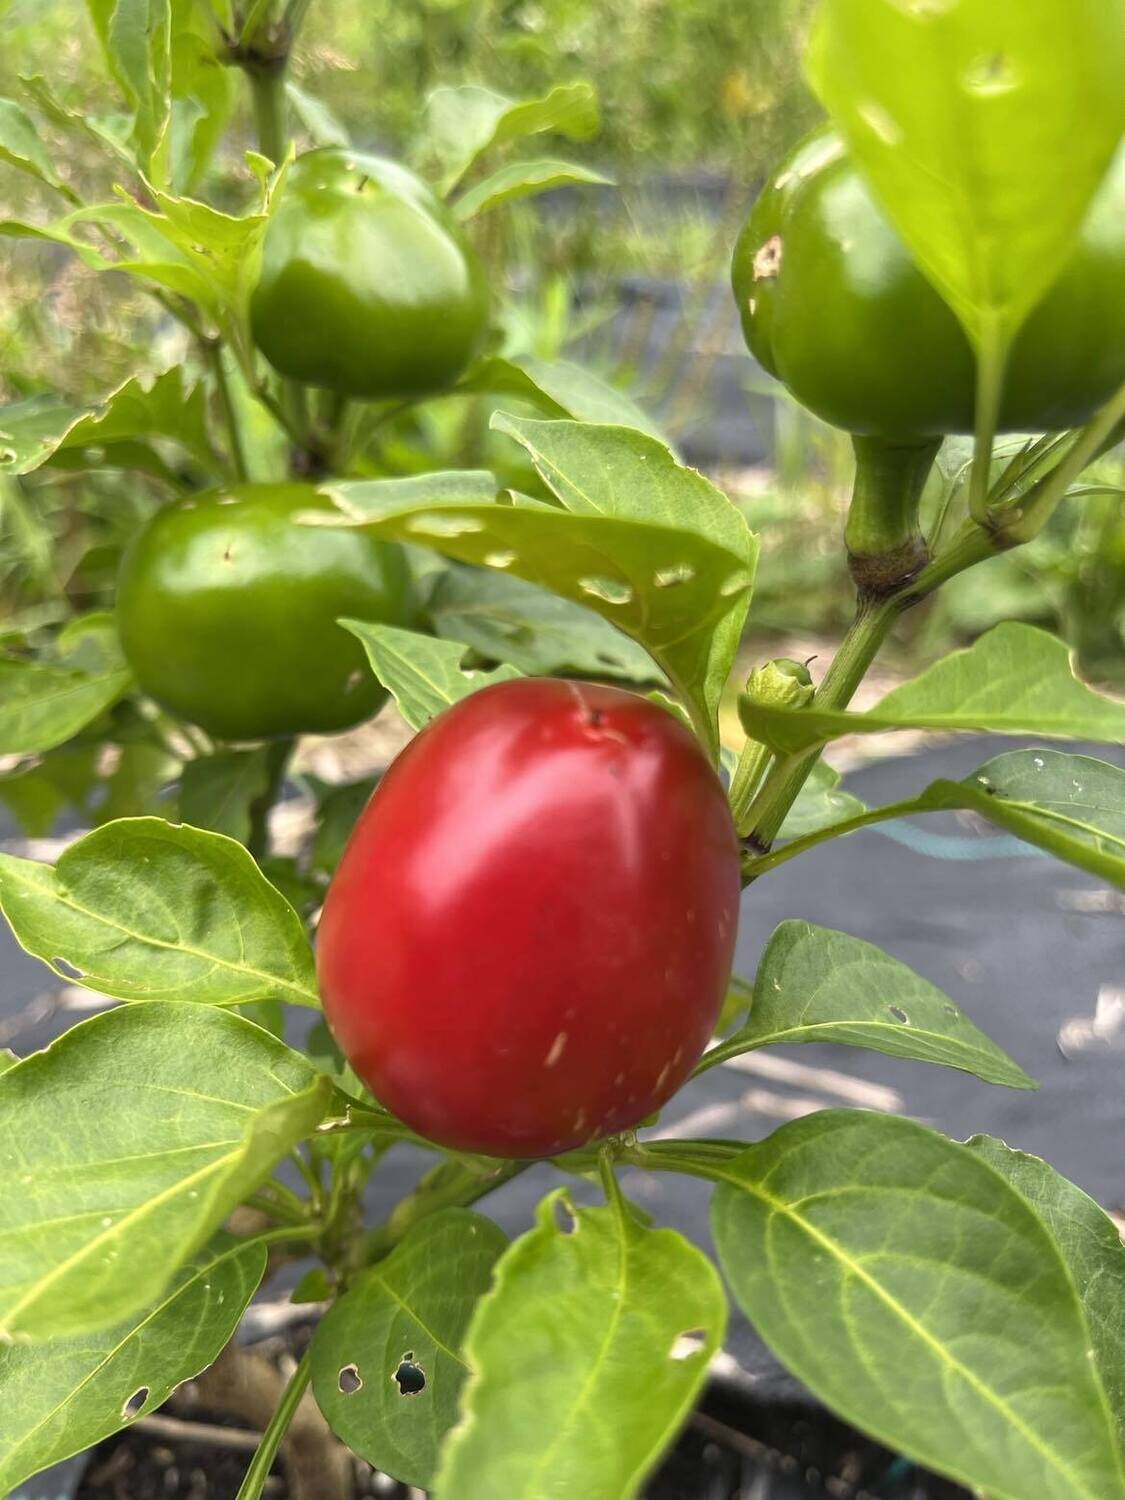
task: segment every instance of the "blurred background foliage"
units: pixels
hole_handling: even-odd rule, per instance
[[[588,79],[601,101],[602,128],[592,140],[567,143],[567,155],[614,177],[615,187],[570,189],[486,215],[477,225],[481,250],[508,293],[504,314],[510,350],[582,360],[648,405],[690,460],[714,472],[764,535],[752,650],[764,658],[779,638],[835,634],[851,614],[851,593],[839,541],[851,469],[849,442],[780,397],[743,351],[726,283],[730,245],[769,166],[817,117],[799,65],[811,0],[382,0],[314,0],[293,58],[294,108],[304,146],[343,124],[356,145],[415,158],[422,99],[434,86],[476,81],[515,97],[543,94],[555,84]],[[80,402],[96,401],[142,367],[156,372],[193,358],[185,333],[121,276],[98,276],[58,247],[23,242],[0,244],[0,397],[8,401],[48,389]],[[1078,648],[1084,669],[1097,680],[1125,685],[1125,521],[1120,494],[1105,493],[1063,508],[1035,544],[966,575],[903,625],[896,645],[905,662],[969,639],[1001,618],[1020,617],[1059,630]],[[69,474],[56,469],[0,482],[0,629],[43,624],[109,601],[116,556],[140,516],[165,497],[158,481],[121,472]],[[28,100],[26,80],[42,74],[68,108],[110,124],[119,105],[84,5],[77,0],[0,0],[0,95]],[[494,450],[478,403],[436,402],[387,435],[388,472],[493,460]],[[244,202],[249,188],[242,152],[255,141],[244,79],[230,67],[213,84],[229,93],[230,123],[207,174],[193,189],[224,208]],[[58,206],[32,179],[0,166],[0,217],[57,215]],[[105,159],[68,141],[56,156],[65,179],[85,198],[110,194]],[[244,416],[254,442],[277,442],[260,410],[248,403]],[[1111,455],[1099,473],[1120,484],[1122,465]],[[210,12],[200,3],[202,36]]]

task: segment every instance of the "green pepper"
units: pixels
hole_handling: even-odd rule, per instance
[[[342,616],[409,627],[413,618],[411,579],[403,550],[356,530],[300,525],[294,515],[333,507],[312,486],[299,484],[249,484],[200,494],[162,507],[133,539],[122,561],[117,600],[118,626],[125,654],[143,690],[169,710],[222,740],[255,740],[304,732],[334,732],[374,714],[387,697],[371,673],[359,641],[336,622]]]
[[[931,437],[973,431],[975,364],[970,344],[956,317],[922,273],[833,130],[823,126],[799,144],[764,188],[735,247],[731,281],[750,351],[801,403],[822,418],[857,435]],[[1063,271],[1017,334],[1008,358],[998,431],[1058,431],[1087,421],[1125,379],[1125,147],[1099,188]]]
[[[261,273],[251,300],[251,331],[262,353],[282,375],[356,399],[400,399],[428,395],[451,385],[479,351],[489,326],[489,296],[483,268],[451,214],[422,181],[402,166],[381,157],[326,147],[302,155],[292,167],[265,239]]]

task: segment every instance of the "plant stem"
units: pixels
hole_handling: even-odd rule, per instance
[[[306,1226],[309,1222],[309,1215],[304,1204],[280,1184],[271,1182],[266,1188],[254,1194],[245,1201],[247,1206],[259,1209],[292,1226]]]
[[[489,1169],[477,1164],[448,1162],[424,1179],[414,1191],[398,1203],[386,1221],[360,1238],[351,1256],[353,1268],[358,1269],[384,1258],[418,1222],[437,1210],[448,1207],[467,1207],[506,1183],[534,1164],[530,1161],[498,1161]]]
[[[624,1148],[618,1160],[643,1170],[673,1171],[701,1177],[711,1181],[722,1180],[729,1175],[723,1170],[727,1162],[747,1150],[751,1142],[720,1142],[656,1141]]]
[[[248,1468],[235,1500],[259,1500],[280,1445],[292,1421],[311,1378],[311,1347],[303,1355],[263,1435],[262,1440]]]
[[[290,1154],[290,1158],[299,1171],[309,1187],[313,1202],[317,1203],[322,1199],[324,1190],[320,1177],[314,1167],[301,1153],[299,1149],[294,1149]]]
[[[814,707],[824,709],[846,708],[903,607],[894,595],[878,601],[860,600],[856,615],[815,696]],[[754,849],[763,854],[767,852],[780,829],[786,815],[821,752],[820,745],[777,759],[745,815],[745,827]]]
[[[993,320],[989,319],[982,328],[977,358],[976,393],[974,421],[974,449],[970,480],[969,507],[972,518],[982,525],[987,525],[990,478],[993,445],[1003,388],[1004,372],[1007,355],[1007,346]]]
[[[773,754],[766,745],[748,738],[743,747],[728,792],[728,798],[736,828],[741,835],[745,830],[747,815],[762,777]]]
[[[940,446],[940,438],[895,442],[879,437],[853,436],[856,470],[845,533],[851,571],[861,593],[880,594],[884,582],[896,587],[905,575],[925,564],[927,554],[918,519],[920,497]]]
[[[283,161],[288,145],[287,120],[287,104],[285,90],[285,66],[256,68],[248,71],[251,88],[256,129],[261,152],[277,166]]]
[[[243,439],[239,420],[223,359],[222,342],[217,338],[202,336],[201,343],[204,355],[213,375],[217,389],[227,435],[232,465],[237,479],[244,482],[249,476]]]
[[[919,806],[918,799],[912,798],[875,808],[831,826],[788,841],[779,849],[775,849],[766,854],[749,858],[744,864],[744,875],[751,880],[773,869],[831,837],[836,837],[845,831],[849,833],[874,824],[926,809]],[[724,1058],[718,1057],[711,1061],[708,1052],[697,1070],[703,1069],[703,1063],[711,1066]]]

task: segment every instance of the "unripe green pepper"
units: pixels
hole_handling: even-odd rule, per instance
[[[732,270],[733,290],[751,353],[803,404],[826,421],[856,434],[887,437],[935,437],[974,430],[975,365],[972,350],[958,320],[917,266],[835,132],[824,126],[801,142],[767,183],[736,245]],[[1039,432],[1065,429],[1086,422],[1125,380],[1125,153],[1122,147],[1091,205],[1066,265],[1014,339],[1007,365],[997,430]]]
[[[296,514],[333,508],[312,486],[299,484],[249,484],[200,494],[162,507],[132,541],[123,559],[118,588],[117,623],[125,654],[143,690],[171,711],[222,740],[256,740],[305,732],[333,733],[374,714],[387,694],[371,673],[360,641],[336,623],[341,616],[408,627],[413,621],[411,578],[402,549],[357,530],[299,525]]]
[[[380,157],[337,148],[322,148],[301,156],[291,169],[265,239],[261,273],[250,303],[253,336],[265,357],[284,376],[356,399],[399,399],[424,396],[452,385],[479,351],[489,326],[489,293],[482,265],[452,216],[423,181],[402,166]]]

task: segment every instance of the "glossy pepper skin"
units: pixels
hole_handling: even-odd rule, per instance
[[[973,430],[975,363],[968,341],[955,316],[920,271],[834,132],[824,126],[795,147],[762,192],[735,247],[731,278],[746,340],[754,356],[816,415],[855,434],[930,437]],[[999,431],[1054,431],[1085,423],[1125,379],[1125,154],[1123,147],[1096,195],[1065,268],[1018,333],[1009,357]]]
[[[353,832],[326,899],[316,947],[325,1014],[343,1052],[380,1101],[421,1134],[450,1148],[509,1157],[550,1156],[634,1125],[670,1098],[687,1077],[712,1034],[730,974],[740,891],[738,844],[723,788],[693,735],[664,709],[620,689],[550,679],[522,679],[489,686],[443,712],[401,754],[379,785]]]
[[[292,167],[265,240],[262,269],[251,302],[251,331],[262,353],[282,375],[356,399],[399,399],[427,395],[453,383],[479,351],[489,325],[489,294],[481,263],[450,214],[420,178],[390,160],[351,151],[327,147],[302,155]]]
[[[136,536],[124,555],[118,584],[117,621],[125,654],[142,688],[165,707],[222,740],[255,740],[304,732],[333,732],[370,716],[385,701],[386,692],[371,674],[360,642],[335,622],[342,616],[406,626],[412,622],[411,581],[404,553],[396,546],[350,530],[298,525],[295,513],[333,508],[312,486],[297,484],[249,484],[200,494],[162,507]]]

